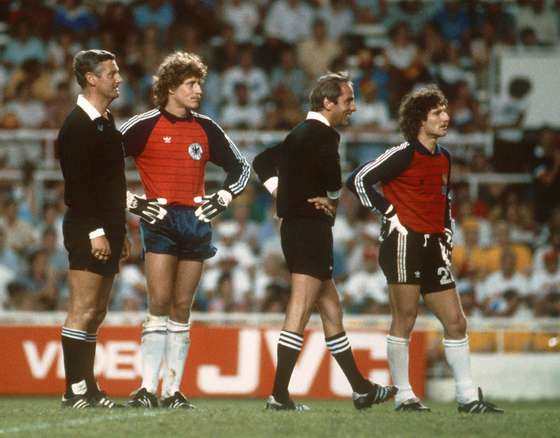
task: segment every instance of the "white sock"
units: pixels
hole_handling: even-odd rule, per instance
[[[399,389],[395,397],[395,404],[397,405],[411,398],[416,398],[409,381],[409,341],[410,340],[389,335],[387,337],[387,355],[393,384]]]
[[[443,342],[446,360],[452,370],[455,382],[456,392],[456,398],[459,403],[468,403],[478,399],[477,392],[471,377],[470,358],[468,336],[460,340],[454,340],[444,339]]]
[[[162,398],[168,397],[179,391],[190,344],[190,323],[180,323],[169,319],[167,323],[167,332],[168,330],[165,358],[166,368],[163,377],[162,394]]]
[[[165,351],[166,340],[167,336],[167,316],[155,316],[149,314],[143,325],[141,350],[142,360],[142,383],[141,387],[146,388],[147,392],[156,393],[158,385],[160,368]]]

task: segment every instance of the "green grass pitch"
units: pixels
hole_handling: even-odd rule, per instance
[[[264,410],[264,400],[192,400],[197,407],[194,411],[145,410],[127,409],[111,410],[95,409],[83,411],[60,409],[59,398],[36,398],[2,397],[0,401],[0,436],[59,437],[132,437],[136,438],[183,437],[281,437],[285,438],[306,437],[454,437],[560,437],[560,402],[503,402],[498,405],[506,410],[505,415],[459,415],[454,403],[428,403],[433,411],[428,414],[395,413],[391,402],[363,412],[355,411],[350,401],[306,401],[312,410],[304,413],[284,412],[269,412]]]

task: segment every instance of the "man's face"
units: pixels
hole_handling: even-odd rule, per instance
[[[445,105],[439,105],[439,106],[429,111],[429,112],[425,121],[423,121],[421,126],[420,131],[424,131],[424,134],[428,137],[437,138],[445,136],[447,133],[450,118]]]
[[[184,80],[182,84],[178,86],[176,90],[170,92],[169,99],[174,101],[177,106],[182,107],[188,110],[193,110],[199,107],[202,97],[203,92],[202,89],[202,78],[190,77]]]
[[[338,98],[331,110],[332,114],[330,121],[333,126],[342,125],[348,125],[351,114],[356,111],[355,99],[353,89],[351,83],[346,83],[341,85],[341,89],[342,93]]]
[[[117,64],[114,60],[108,60],[101,63],[98,71],[95,75],[95,90],[103,97],[112,100],[116,99],[119,95],[119,86],[122,81]]]

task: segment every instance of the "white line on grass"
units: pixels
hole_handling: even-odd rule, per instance
[[[156,410],[158,411],[153,411],[138,413],[130,413],[122,415],[114,414],[103,416],[97,416],[89,418],[70,419],[65,421],[49,423],[39,423],[26,426],[19,426],[0,429],[0,434],[18,433],[23,432],[43,430],[55,427],[76,426],[100,422],[119,420],[142,417],[153,417],[172,412],[172,410]]]

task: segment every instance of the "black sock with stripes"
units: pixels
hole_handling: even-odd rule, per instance
[[[354,392],[362,394],[369,392],[373,387],[372,383],[368,380],[364,379],[357,367],[351,348],[350,343],[344,331],[338,334],[325,339],[327,347],[341,368],[348,380]]]
[[[272,394],[277,401],[281,403],[286,403],[289,399],[288,387],[292,373],[303,344],[303,336],[293,332],[285,331],[281,331],[277,346],[278,360],[273,390]]]
[[[63,353],[66,382],[66,388],[65,397],[68,398],[78,394],[84,396],[87,392],[87,382],[88,372],[87,368],[89,343],[87,341],[87,332],[79,330],[63,327],[61,337]]]
[[[85,368],[86,372],[86,381],[88,389],[88,394],[97,394],[99,391],[94,373],[94,369],[96,346],[97,335],[94,331],[94,333],[87,333],[86,341],[87,345]]]

